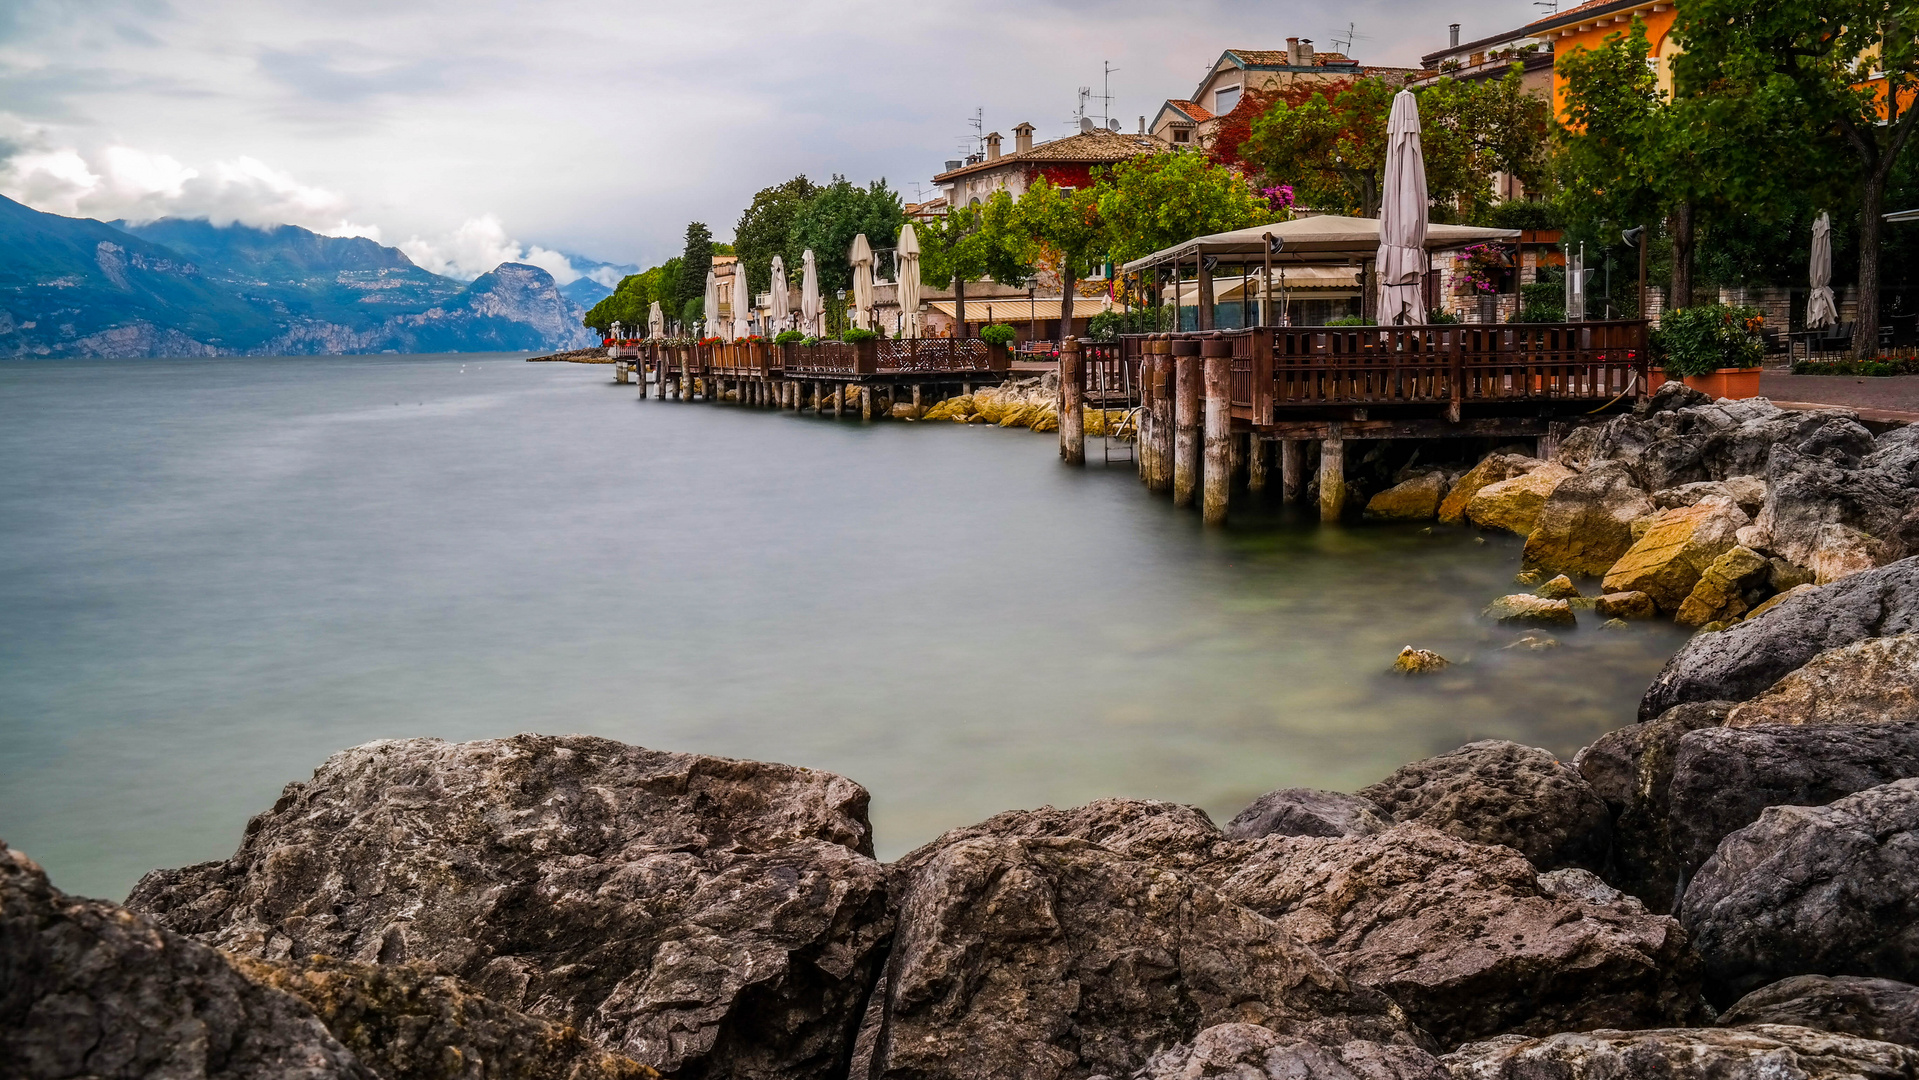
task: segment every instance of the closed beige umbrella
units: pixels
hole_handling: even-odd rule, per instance
[[[1423,324],[1427,317],[1420,283],[1427,268],[1426,240],[1429,202],[1420,138],[1420,123],[1416,100],[1409,90],[1396,94],[1389,117],[1377,260],[1379,287],[1378,324]]]
[[[703,301],[704,336],[717,336],[720,325],[718,316],[719,298],[716,272],[709,268],[706,279]]]
[[[736,258],[731,282],[732,330],[731,337],[735,339],[745,338],[751,335],[750,321],[752,312],[752,298],[748,287],[744,262]]]
[[[852,324],[865,329],[873,329],[866,325],[873,303],[874,293],[873,270],[873,252],[864,233],[855,235],[849,254],[853,281],[853,303]]]
[[[1814,224],[1810,263],[1810,292],[1806,312],[1806,328],[1819,329],[1835,325],[1838,320],[1835,298],[1829,285],[1831,272],[1831,226],[1829,214],[1823,212]]]
[[[909,222],[902,226],[898,239],[896,251],[898,286],[897,294],[902,316],[901,331],[903,337],[915,340],[922,335],[919,323],[920,290],[920,249],[913,224]]]
[[[650,304],[648,329],[650,338],[661,339],[665,337],[665,321],[661,305],[657,300]]]
[[[789,315],[787,291],[788,287],[786,273],[782,257],[776,254],[771,261],[769,288],[768,326],[771,334],[775,334],[786,329]]]
[[[803,254],[801,312],[804,330],[811,336],[824,337],[823,308],[815,253],[809,248]]]

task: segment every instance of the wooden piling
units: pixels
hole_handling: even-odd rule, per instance
[[[1151,466],[1147,478],[1148,490],[1164,492],[1173,487],[1175,430],[1175,367],[1172,352],[1173,342],[1169,335],[1160,335],[1152,343],[1155,347],[1153,358],[1153,398],[1151,424]]]
[[[1304,490],[1304,441],[1299,439],[1287,439],[1281,441],[1282,498],[1287,502],[1299,502]]]
[[[1344,477],[1343,437],[1338,434],[1339,427],[1338,422],[1333,422],[1333,434],[1322,441],[1319,474],[1319,494],[1320,514],[1322,522],[1336,522],[1340,519],[1347,497],[1347,489]]]
[[[851,384],[843,384],[830,395],[833,401],[833,413],[836,418],[845,416],[847,391],[851,388]]]
[[[1078,339],[1067,335],[1061,341],[1058,365],[1059,393],[1059,452],[1062,459],[1070,465],[1084,465],[1085,453],[1081,344]]]
[[[1201,343],[1198,339],[1177,339],[1172,342],[1174,373],[1173,501],[1176,506],[1191,506],[1197,494],[1202,446],[1201,408],[1203,361],[1199,354]]]
[[[861,420],[870,422],[873,418],[872,399],[872,391],[870,387],[862,385],[860,389],[860,398]]]
[[[1233,436],[1231,430],[1231,342],[1218,337],[1202,342],[1203,442],[1203,521],[1210,526],[1224,525],[1227,519],[1233,475]]]
[[[1261,438],[1257,432],[1247,434],[1247,482],[1249,491],[1260,492],[1266,488],[1268,476],[1269,450],[1266,441]]]
[[[912,405],[915,412],[916,416],[922,411],[922,385],[916,383],[912,385]]]

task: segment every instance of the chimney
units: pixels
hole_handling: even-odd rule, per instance
[[[1034,127],[1029,123],[1023,122],[1014,127],[1016,153],[1024,153],[1032,151]]]
[[[1286,39],[1288,62],[1289,65],[1297,65],[1299,62],[1298,37],[1290,37]]]
[[[1146,128],[1146,118],[1144,115],[1140,115],[1138,133],[1143,136],[1147,133]]]
[[[1456,48],[1460,45],[1460,36],[1461,24],[1457,23],[1449,24],[1449,47]]]
[[[1310,67],[1314,65],[1315,58],[1312,39],[1306,38],[1299,38],[1296,47],[1296,56],[1294,62],[1296,66]]]
[[[1001,156],[1001,134],[995,131],[985,135],[986,153],[986,161],[997,161]]]

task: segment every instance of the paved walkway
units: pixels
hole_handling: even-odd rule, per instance
[[[1795,375],[1769,370],[1762,374],[1759,393],[1783,407],[1801,404],[1838,406],[1857,410],[1865,419],[1892,422],[1919,422],[1919,376],[1868,377]]]

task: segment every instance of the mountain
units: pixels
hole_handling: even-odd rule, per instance
[[[170,218],[136,225],[47,215],[0,196],[0,355],[117,357],[246,354],[254,355],[547,349],[589,346],[594,336],[578,324],[584,308],[562,294],[549,274],[535,267],[507,263],[470,284],[431,274],[397,251],[363,238],[326,237],[295,226],[260,228]]]
[[[611,294],[619,279],[640,272],[638,265],[609,263],[562,251],[574,269],[585,275],[561,287],[562,295],[585,308],[589,308]],[[601,284],[604,279],[611,279],[615,285]]]

